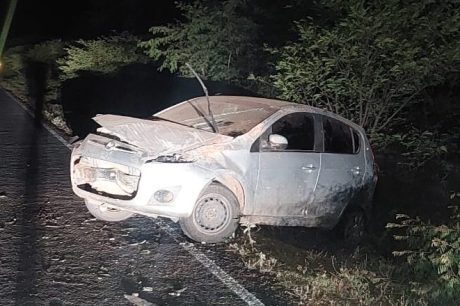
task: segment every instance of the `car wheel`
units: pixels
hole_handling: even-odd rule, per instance
[[[127,219],[134,215],[134,213],[127,211],[111,208],[105,206],[101,206],[101,203],[85,200],[85,203],[89,212],[97,219],[105,221],[114,222],[122,221]]]
[[[180,219],[179,223],[184,233],[190,238],[198,242],[215,243],[221,242],[233,234],[238,227],[239,213],[239,206],[238,201],[233,193],[228,189],[222,185],[213,183],[202,193],[197,201],[190,217]]]
[[[353,247],[358,245],[363,239],[366,233],[366,218],[364,212],[360,210],[346,211],[337,227],[337,231],[340,238],[342,238],[346,245]]]

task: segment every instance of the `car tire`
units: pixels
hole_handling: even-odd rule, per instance
[[[367,231],[367,227],[366,216],[362,210],[352,210],[348,211],[345,211],[336,229],[339,238],[341,238],[346,245],[351,247],[355,247],[361,243],[365,236]]]
[[[88,210],[96,219],[104,221],[115,222],[126,220],[134,215],[134,213],[128,211],[110,208],[101,206],[101,203],[85,200],[85,203]]]
[[[190,217],[180,219],[179,223],[185,235],[194,240],[199,242],[214,243],[222,242],[233,234],[238,227],[239,215],[239,204],[237,199],[233,193],[227,188],[218,183],[212,183],[199,197],[195,205],[192,213]]]

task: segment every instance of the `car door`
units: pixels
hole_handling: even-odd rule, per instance
[[[315,193],[315,201],[310,204],[307,210],[307,214],[312,217],[318,217],[331,222],[331,226],[335,225],[338,218],[348,204],[357,196],[362,185],[365,168],[365,162],[362,137],[360,133],[345,123],[336,119],[326,116],[321,116],[322,120],[323,144],[323,151],[321,154],[321,168]]]
[[[316,115],[304,112],[296,112],[284,116],[278,120],[260,137],[259,150],[258,177],[255,190],[253,215],[278,217],[295,216],[304,216],[307,205],[312,201],[320,167],[320,154],[316,152],[315,135],[315,121]],[[277,134],[285,137],[288,143],[286,148],[281,150],[270,147],[268,139],[270,134]]]

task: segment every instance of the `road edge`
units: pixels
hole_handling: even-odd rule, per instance
[[[173,240],[199,262],[229,289],[248,305],[263,306],[265,305],[253,294],[227,273],[211,259],[208,257],[191,243],[181,242],[177,233],[170,227],[164,224],[164,222],[159,222],[160,228],[166,232]],[[39,123],[44,128],[62,144],[69,150],[73,148],[72,144],[59,134],[55,130],[47,121],[44,120]],[[0,86],[1,90],[6,93],[9,98],[17,103],[31,118],[35,119],[35,115],[32,110],[6,89]]]

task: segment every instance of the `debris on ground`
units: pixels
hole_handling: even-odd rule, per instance
[[[148,241],[144,240],[143,241],[130,244],[130,246],[134,246],[141,245],[147,242]]]
[[[156,305],[152,303],[145,300],[141,298],[139,298],[138,293],[134,293],[131,295],[124,295],[125,298],[134,305],[139,306],[154,306]]]
[[[17,219],[15,218],[17,217],[14,217],[9,220],[5,222],[5,224],[12,225],[16,224]]]
[[[179,296],[185,291],[186,291],[187,287],[180,289],[173,292],[168,293],[169,295],[178,297]]]

